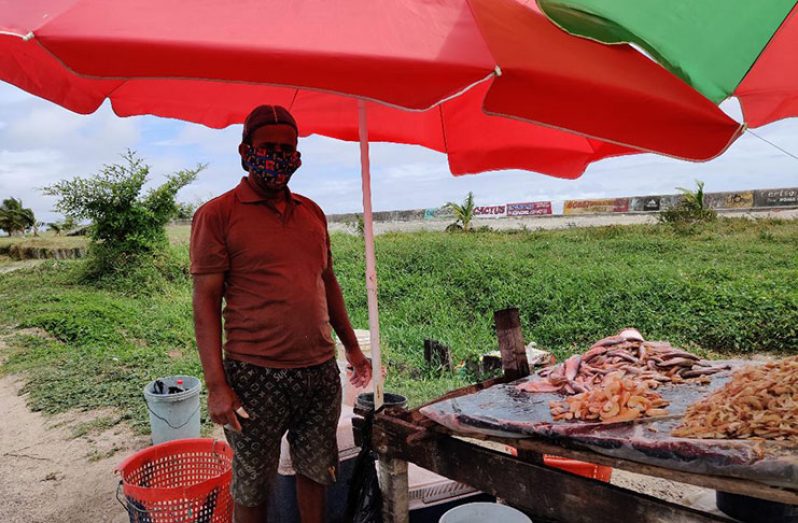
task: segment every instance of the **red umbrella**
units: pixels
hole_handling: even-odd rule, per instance
[[[454,174],[471,173],[494,169],[521,168],[569,178],[578,177],[592,160],[645,150],[696,160],[708,159],[722,152],[739,134],[742,127],[682,81],[627,46],[608,47],[564,34],[536,11],[511,0],[296,1],[286,2],[256,0],[184,2],[165,0],[129,0],[121,3],[102,0],[0,0],[0,79],[79,113],[91,113],[109,98],[117,115],[154,114],[220,127],[241,122],[251,108],[263,102],[284,104],[296,115],[303,134],[316,133],[361,142],[370,323],[375,370],[380,368],[376,283],[369,183],[368,139],[418,144],[447,153]],[[380,372],[375,372],[376,402],[381,402]]]
[[[590,161],[629,151],[526,126],[514,126],[483,116],[496,115],[571,131],[608,142],[694,160],[706,160],[719,154],[739,135],[740,126],[693,89],[628,46],[608,47],[565,34],[539,13],[512,0],[461,0],[373,2],[369,0],[269,2],[251,0],[184,3],[165,0],[104,1],[100,0],[0,0],[0,78],[79,113],[93,112],[108,97],[118,115],[157,114],[220,127],[240,122],[253,105],[267,99],[282,99],[298,113],[313,114],[313,122],[300,122],[304,131],[351,139],[356,120],[337,96],[323,97],[320,93],[358,97],[391,107],[423,112],[418,117],[384,109],[370,118],[372,138],[419,144],[454,154],[452,169],[455,174],[491,169],[515,167],[575,178]],[[502,147],[478,143],[486,136],[515,142]],[[483,89],[466,101],[445,103],[480,85]],[[537,157],[544,148],[553,152],[552,159]],[[518,154],[524,146],[532,146],[535,154]],[[573,152],[580,161],[559,162]],[[457,161],[468,150],[468,160]]]

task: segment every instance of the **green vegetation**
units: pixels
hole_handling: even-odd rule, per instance
[[[465,232],[471,232],[471,223],[473,218],[475,206],[473,193],[469,192],[461,205],[454,202],[449,202],[443,207],[453,212],[455,218],[455,222],[449,225],[446,230],[448,231],[461,230]]]
[[[496,347],[491,318],[494,310],[510,306],[520,307],[526,341],[533,340],[562,358],[623,327],[636,326],[650,339],[663,339],[715,357],[766,352],[785,354],[798,352],[798,221],[722,219],[694,227],[689,233],[661,225],[575,229],[558,231],[476,232],[472,234],[419,233],[382,235],[377,238],[382,333],[389,370],[387,389],[407,394],[415,405],[476,378],[465,369],[447,375],[423,367],[423,339],[434,338],[452,347],[455,362],[472,364],[480,354]],[[140,429],[148,426],[141,390],[145,383],[157,377],[179,373],[201,375],[192,333],[190,283],[185,271],[187,226],[169,232],[180,243],[173,248],[183,270],[172,279],[162,280],[155,293],[124,293],[118,289],[77,283],[83,261],[48,261],[36,267],[0,275],[0,322],[8,332],[5,372],[26,372],[30,381],[26,387],[32,407],[51,412],[74,408],[118,407],[120,416]],[[367,320],[362,239],[354,235],[333,234],[333,248],[337,272],[355,325],[365,328]],[[131,272],[121,289],[135,286],[140,276]]]
[[[85,237],[67,237],[59,236],[49,233],[45,233],[35,237],[0,237],[0,256],[4,256],[14,260],[39,259],[46,258],[69,258],[80,257],[74,254],[84,252],[87,244]]]
[[[36,221],[32,209],[24,207],[21,200],[12,197],[3,200],[0,204],[0,230],[4,231],[11,236],[21,236],[28,229],[36,226]]]
[[[67,232],[71,231],[77,227],[78,225],[77,221],[71,216],[67,216],[64,220],[54,222],[50,222],[46,224],[49,230],[53,232],[55,236],[60,236],[62,232]]]
[[[128,151],[122,158],[122,163],[105,165],[99,173],[90,177],[63,180],[44,189],[44,193],[60,198],[55,208],[67,216],[90,221],[90,245],[88,261],[83,279],[90,282],[110,280],[114,286],[117,278],[129,279],[131,272],[139,272],[148,284],[161,274],[169,278],[180,272],[175,266],[168,245],[166,226],[180,211],[175,198],[178,191],[193,181],[205,165],[199,165],[194,169],[180,171],[168,176],[164,184],[141,195],[151,168],[132,151]],[[138,289],[141,285],[134,285],[131,290]]]
[[[717,212],[709,207],[706,203],[704,189],[704,182],[696,180],[696,188],[694,191],[681,187],[676,188],[683,194],[678,204],[671,208],[663,210],[658,217],[660,222],[664,223],[668,223],[681,230],[688,229],[693,225],[697,223],[717,221]]]

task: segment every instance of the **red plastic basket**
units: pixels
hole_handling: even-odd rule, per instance
[[[176,440],[148,447],[129,457],[116,468],[121,477],[117,497],[128,512],[131,523],[228,523],[232,521],[233,503],[230,491],[233,452],[225,442],[211,439],[196,438]]]

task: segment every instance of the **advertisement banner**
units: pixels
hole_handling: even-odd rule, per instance
[[[792,206],[798,206],[798,188],[785,188],[783,189],[766,189],[754,191],[754,205],[757,207],[769,207]]]
[[[629,198],[617,198],[615,199],[576,200],[566,200],[564,204],[564,214],[569,215],[578,214],[599,213],[628,212],[629,208]]]
[[[442,207],[423,209],[423,220],[429,220],[449,218],[454,216],[453,212],[447,205]]]
[[[753,191],[744,191],[742,192],[709,193],[705,195],[705,200],[709,207],[716,209],[730,209],[749,208],[753,206]]]
[[[506,212],[507,216],[517,216],[540,215],[548,215],[552,214],[552,205],[550,201],[540,201],[536,202],[528,202],[508,203],[506,207]]]
[[[744,208],[752,208],[754,199],[752,191],[745,191],[743,192],[725,194],[724,202],[725,208],[729,209]]]
[[[644,197],[638,197],[632,198],[630,206],[632,211],[641,212],[656,212],[661,210],[662,206],[662,196],[646,196]]]
[[[502,217],[506,215],[506,205],[494,205],[492,206],[479,206],[474,209],[474,215],[481,218],[496,217]]]

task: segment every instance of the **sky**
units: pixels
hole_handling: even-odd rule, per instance
[[[242,175],[237,149],[241,131],[240,124],[220,131],[180,121],[149,116],[119,118],[113,113],[108,102],[92,115],[78,115],[0,81],[0,200],[10,196],[21,198],[26,207],[32,208],[40,221],[53,221],[61,217],[54,211],[55,199],[41,194],[41,188],[62,179],[95,174],[106,164],[117,162],[127,149],[135,150],[151,167],[151,184],[159,184],[167,174],[202,163],[209,164],[194,183],[182,190],[177,199],[186,202],[203,202],[234,187]],[[471,190],[478,205],[547,200],[554,201],[555,213],[563,200],[675,193],[675,187],[693,187],[696,179],[704,181],[706,191],[713,192],[798,186],[798,161],[747,132],[720,157],[700,164],[647,154],[602,160],[590,166],[579,180],[563,180],[527,171],[505,171],[458,177],[450,175],[444,155],[417,146],[371,143],[373,209],[377,211],[429,208],[460,200]],[[362,202],[358,144],[313,136],[299,140],[304,164],[291,180],[291,189],[316,201],[329,214],[362,211]],[[798,157],[798,118],[773,123],[754,132]],[[732,100],[725,102],[722,108],[739,122],[741,116],[738,104]]]

